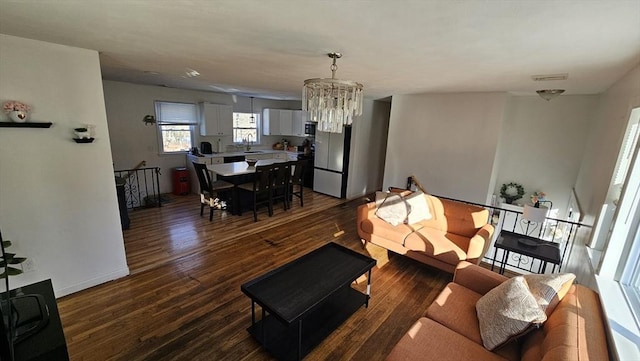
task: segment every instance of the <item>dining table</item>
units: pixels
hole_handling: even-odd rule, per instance
[[[207,165],[207,169],[212,173],[219,176],[224,177],[236,177],[244,175],[251,174],[255,173],[256,166],[260,166],[269,165],[277,163],[286,163],[288,160],[280,159],[263,159],[258,161],[254,166],[250,166],[246,161],[232,162],[228,163],[212,164]]]
[[[231,213],[235,215],[240,214],[239,207],[241,207],[241,203],[239,199],[239,193],[237,189],[238,185],[253,181],[252,175],[255,173],[257,166],[262,166],[288,162],[288,160],[280,159],[262,159],[257,161],[255,165],[251,166],[245,161],[232,162],[228,163],[212,164],[207,165],[208,171],[212,173],[213,178],[226,181],[235,185],[232,191],[232,202]]]

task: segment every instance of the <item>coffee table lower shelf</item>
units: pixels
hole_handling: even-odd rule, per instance
[[[347,286],[332,295],[319,306],[303,318],[302,323],[301,348],[301,359],[362,306],[367,303],[368,296],[352,288]],[[298,322],[287,325],[281,322],[272,315],[267,315],[264,319],[257,322],[247,329],[252,336],[275,357],[279,360],[298,360],[298,344],[299,340],[298,329]]]

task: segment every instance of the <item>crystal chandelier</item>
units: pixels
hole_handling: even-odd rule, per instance
[[[342,129],[344,125],[351,125],[354,117],[362,114],[363,94],[363,85],[353,81],[336,79],[335,74],[337,69],[336,60],[342,57],[342,54],[334,52],[327,55],[334,60],[331,66],[332,78],[317,78],[305,80],[302,95],[302,109],[308,112],[308,121],[317,122],[317,131],[336,133],[342,133]]]

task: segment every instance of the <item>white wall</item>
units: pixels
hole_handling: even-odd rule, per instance
[[[487,202],[487,196],[493,192],[492,174],[507,95],[503,93],[462,93],[460,94],[427,94],[394,96],[392,102],[384,175],[384,188],[391,186],[405,187],[407,176],[416,175],[428,192],[434,194],[481,203]]]
[[[513,96],[509,98],[500,143],[500,151],[497,157],[497,179],[494,192],[498,197],[500,188],[504,183],[516,182],[522,185],[525,191],[524,197],[516,202],[524,204],[530,201],[530,195],[537,191],[544,191],[553,203],[553,208],[558,210],[558,217],[564,217],[573,186],[577,177],[584,152],[587,136],[592,124],[598,99],[596,95],[584,96],[560,96],[549,102],[537,96]]]
[[[112,81],[104,81],[104,90],[114,166],[116,170],[132,169],[143,160],[147,162],[147,167],[160,167],[162,174],[160,178],[161,193],[171,192],[171,169],[177,167],[183,167],[187,164],[185,154],[173,155],[159,155],[157,129],[156,125],[145,125],[142,119],[146,114],[155,115],[154,101],[168,101],[197,103],[203,101],[212,103],[232,105],[235,112],[250,112],[250,98],[212,92],[196,91],[144,85]],[[262,112],[262,108],[300,109],[301,101],[282,101],[254,98],[254,112]],[[268,148],[283,137],[279,136],[262,136],[261,145],[255,145]],[[218,138],[213,136],[202,137],[196,129],[196,147],[203,141],[211,142],[215,150]],[[304,138],[298,137],[286,137],[294,145],[301,145]],[[231,137],[219,137],[225,146],[232,145]]]
[[[601,95],[594,122],[590,129],[587,144],[575,185],[577,196],[584,213],[583,223],[594,225],[602,205],[605,201],[607,193],[630,114],[632,108],[640,106],[640,65],[638,65]]]
[[[114,279],[128,274],[119,216],[98,54],[94,51],[75,48],[10,36],[0,34],[0,102],[17,99],[34,107],[30,118],[35,121],[54,122],[50,129],[36,129],[0,128],[0,225],[3,237],[15,242],[11,250],[31,259],[37,270],[9,279],[12,288],[48,278],[52,279],[55,292],[58,297]],[[88,144],[76,144],[72,139],[74,128],[87,123],[95,125],[95,142]],[[6,115],[2,113],[2,121],[6,121]]]
[[[346,199],[353,199],[373,192],[382,188],[385,157],[391,102],[365,100],[363,106],[363,115],[353,120],[353,125],[347,190]]]

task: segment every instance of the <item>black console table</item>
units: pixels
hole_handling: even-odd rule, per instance
[[[51,280],[46,280],[18,288],[11,291],[11,296],[30,294],[39,294],[44,297],[49,311],[49,320],[46,326],[36,333],[25,339],[15,345],[15,361],[64,361],[69,359],[66,343],[58,311],[55,297],[52,286]]]
[[[510,252],[514,252],[519,254],[537,259],[541,261],[537,273],[544,273],[546,270],[547,263],[553,264],[553,268],[552,272],[555,272],[555,266],[561,266],[562,260],[560,253],[560,244],[543,240],[533,237],[512,232],[502,230],[493,246],[497,249],[503,249],[503,254],[498,273],[503,274],[505,270]],[[493,271],[497,256],[497,251],[490,269]]]

